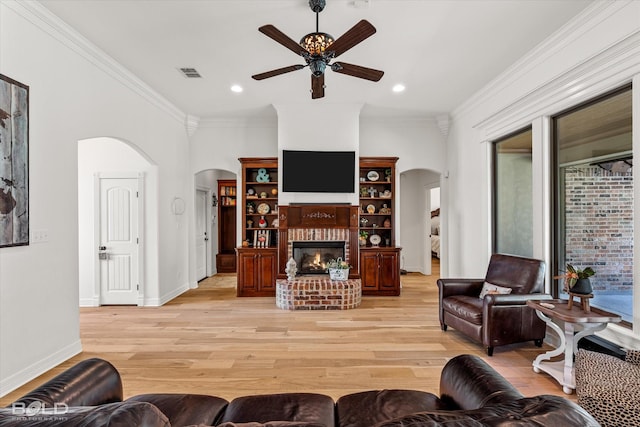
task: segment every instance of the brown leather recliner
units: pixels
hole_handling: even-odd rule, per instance
[[[527,299],[551,299],[550,295],[543,294],[545,264],[541,260],[505,254],[492,254],[485,279],[457,279],[447,278],[438,280],[439,294],[439,318],[442,330],[446,332],[448,325],[484,345],[489,356],[493,356],[493,349],[497,346],[533,340],[537,346],[541,346],[546,333],[546,325],[526,303]],[[490,293],[480,300],[479,296],[485,283],[513,289],[510,294],[500,294]]]

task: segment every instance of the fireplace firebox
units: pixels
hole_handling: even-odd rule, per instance
[[[302,275],[311,274],[329,274],[326,265],[330,260],[340,258],[345,259],[345,241],[295,241],[292,243],[293,257],[297,265],[298,274]]]

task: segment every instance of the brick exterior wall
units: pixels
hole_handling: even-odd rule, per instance
[[[592,286],[595,291],[604,290],[614,293],[631,291],[633,286],[633,181],[632,172],[624,173],[613,173],[596,166],[573,166],[565,169],[566,242],[566,262],[578,268],[591,267],[597,272],[591,279]]]

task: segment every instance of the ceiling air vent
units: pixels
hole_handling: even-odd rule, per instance
[[[184,68],[179,68],[179,69],[184,76],[188,78],[200,78],[202,77],[198,71],[194,68],[186,67]]]

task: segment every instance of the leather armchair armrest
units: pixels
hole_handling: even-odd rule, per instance
[[[484,301],[484,305],[525,305],[527,300],[549,300],[554,298],[548,294],[541,294],[537,293],[535,294],[490,294],[485,296]]]
[[[454,295],[464,295],[475,296],[479,295],[485,279],[468,279],[452,278],[450,279],[438,279],[437,284],[439,288],[439,292],[441,299]]]

